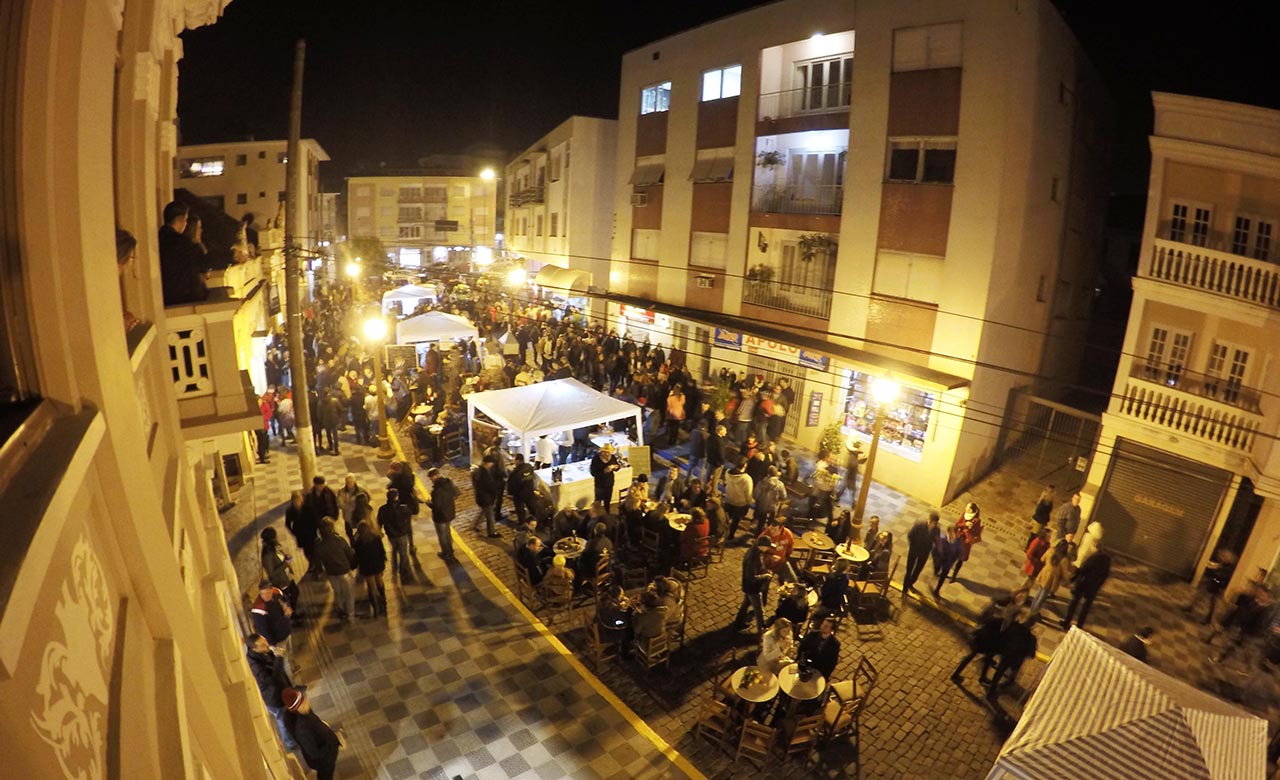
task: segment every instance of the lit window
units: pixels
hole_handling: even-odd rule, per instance
[[[668,111],[671,87],[671,81],[659,84],[642,89],[642,96],[641,115],[645,114]]]
[[[723,68],[711,70],[703,73],[701,101],[707,101],[739,96],[741,86],[741,65],[735,65]]]
[[[886,177],[888,181],[920,183],[953,183],[957,148],[954,139],[891,139]]]
[[[288,160],[287,153],[283,152],[279,152],[277,156],[278,163],[283,164],[287,164]]]
[[[202,158],[185,160],[182,165],[180,171],[182,178],[188,178],[218,176],[222,175],[224,171],[224,157]]]

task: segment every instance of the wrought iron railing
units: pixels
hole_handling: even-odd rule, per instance
[[[831,291],[770,280],[748,279],[744,281],[742,301],[747,303],[826,319],[830,317],[833,296]]]
[[[801,185],[779,186],[760,185],[753,187],[752,209],[759,212],[826,215],[841,215],[844,189],[843,185]]]

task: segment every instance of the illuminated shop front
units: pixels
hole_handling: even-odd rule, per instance
[[[880,444],[881,448],[918,462],[922,460],[930,424],[938,400],[936,393],[903,384],[896,400],[885,411]],[[844,383],[847,387],[845,398],[843,427],[846,433],[869,443],[877,412],[877,405],[871,394],[872,375],[848,368],[844,373]]]

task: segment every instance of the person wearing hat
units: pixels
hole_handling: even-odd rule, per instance
[[[269,580],[264,579],[259,584],[258,595],[251,607],[251,617],[254,631],[263,636],[284,660],[286,672],[291,676],[295,673],[291,663],[291,618],[293,611],[286,601],[281,590],[273,586]]]
[[[346,746],[341,732],[336,732],[312,710],[309,700],[303,692],[295,688],[286,688],[281,696],[285,709],[285,721],[287,729],[300,750],[308,767],[316,772],[316,780],[333,780],[339,751]]]
[[[611,503],[614,498],[614,492],[615,474],[621,467],[614,455],[614,446],[610,443],[606,443],[592,459],[590,466],[590,472],[594,480],[594,499],[602,503],[606,512],[611,511]]]
[[[295,617],[300,590],[294,579],[290,564],[293,558],[285,553],[279,541],[275,527],[268,526],[260,532],[261,548],[260,560],[264,574],[271,585],[281,591],[295,611]]]
[[[983,526],[978,505],[973,502],[968,502],[963,514],[956,524],[959,540],[961,544],[960,556],[951,574],[951,581],[957,581],[959,572],[964,563],[968,560],[973,546],[982,541]]]
[[[558,448],[555,442],[551,440],[547,434],[542,434],[535,442],[534,469],[538,470],[552,467],[554,463],[556,453]]]
[[[298,745],[286,725],[285,714],[286,710],[283,701],[283,691],[292,688],[293,684],[286,671],[283,657],[274,652],[267,639],[259,633],[252,633],[245,638],[246,658],[248,665],[263,698],[265,706],[275,723],[286,751],[298,750]]]
[[[861,440],[851,439],[846,442],[845,479],[834,499],[837,504],[843,497],[846,491],[849,492],[851,501],[856,501],[858,496],[858,476],[859,466],[866,461],[867,455],[861,451]]]
[[[760,536],[743,559],[742,580],[741,586],[744,596],[732,625],[733,630],[746,630],[749,613],[754,611],[756,626],[755,634],[764,634],[764,603],[767,598],[768,587],[773,577],[767,565],[767,558],[774,548],[774,544],[768,537]]]

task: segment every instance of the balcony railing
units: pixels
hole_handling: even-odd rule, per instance
[[[1206,399],[1202,401],[1183,392],[1139,379],[1130,379],[1119,401],[1119,413],[1168,430],[1242,453],[1250,452],[1264,421],[1261,416]]]
[[[545,185],[541,184],[513,193],[509,197],[509,206],[516,207],[528,204],[540,204],[544,202],[545,196]]]
[[[820,114],[849,113],[851,100],[851,83],[846,82],[761,94],[759,99],[758,118],[761,121],[799,116],[808,116]]]
[[[840,215],[842,210],[843,194],[843,185],[816,185],[772,186],[765,185],[753,187],[752,210],[759,212],[825,215]]]
[[[1193,395],[1212,400],[1255,414],[1261,414],[1260,391],[1243,385],[1231,379],[1187,370],[1183,367],[1161,362],[1154,362],[1136,358],[1131,364],[1130,377],[1155,383]]]
[[[1153,241],[1152,254],[1148,264],[1139,269],[1139,276],[1158,280],[1274,309],[1280,309],[1280,266],[1266,262],[1183,243],[1158,238]]]
[[[772,281],[747,279],[744,284],[742,301],[746,303],[827,319],[831,316],[832,291]]]

